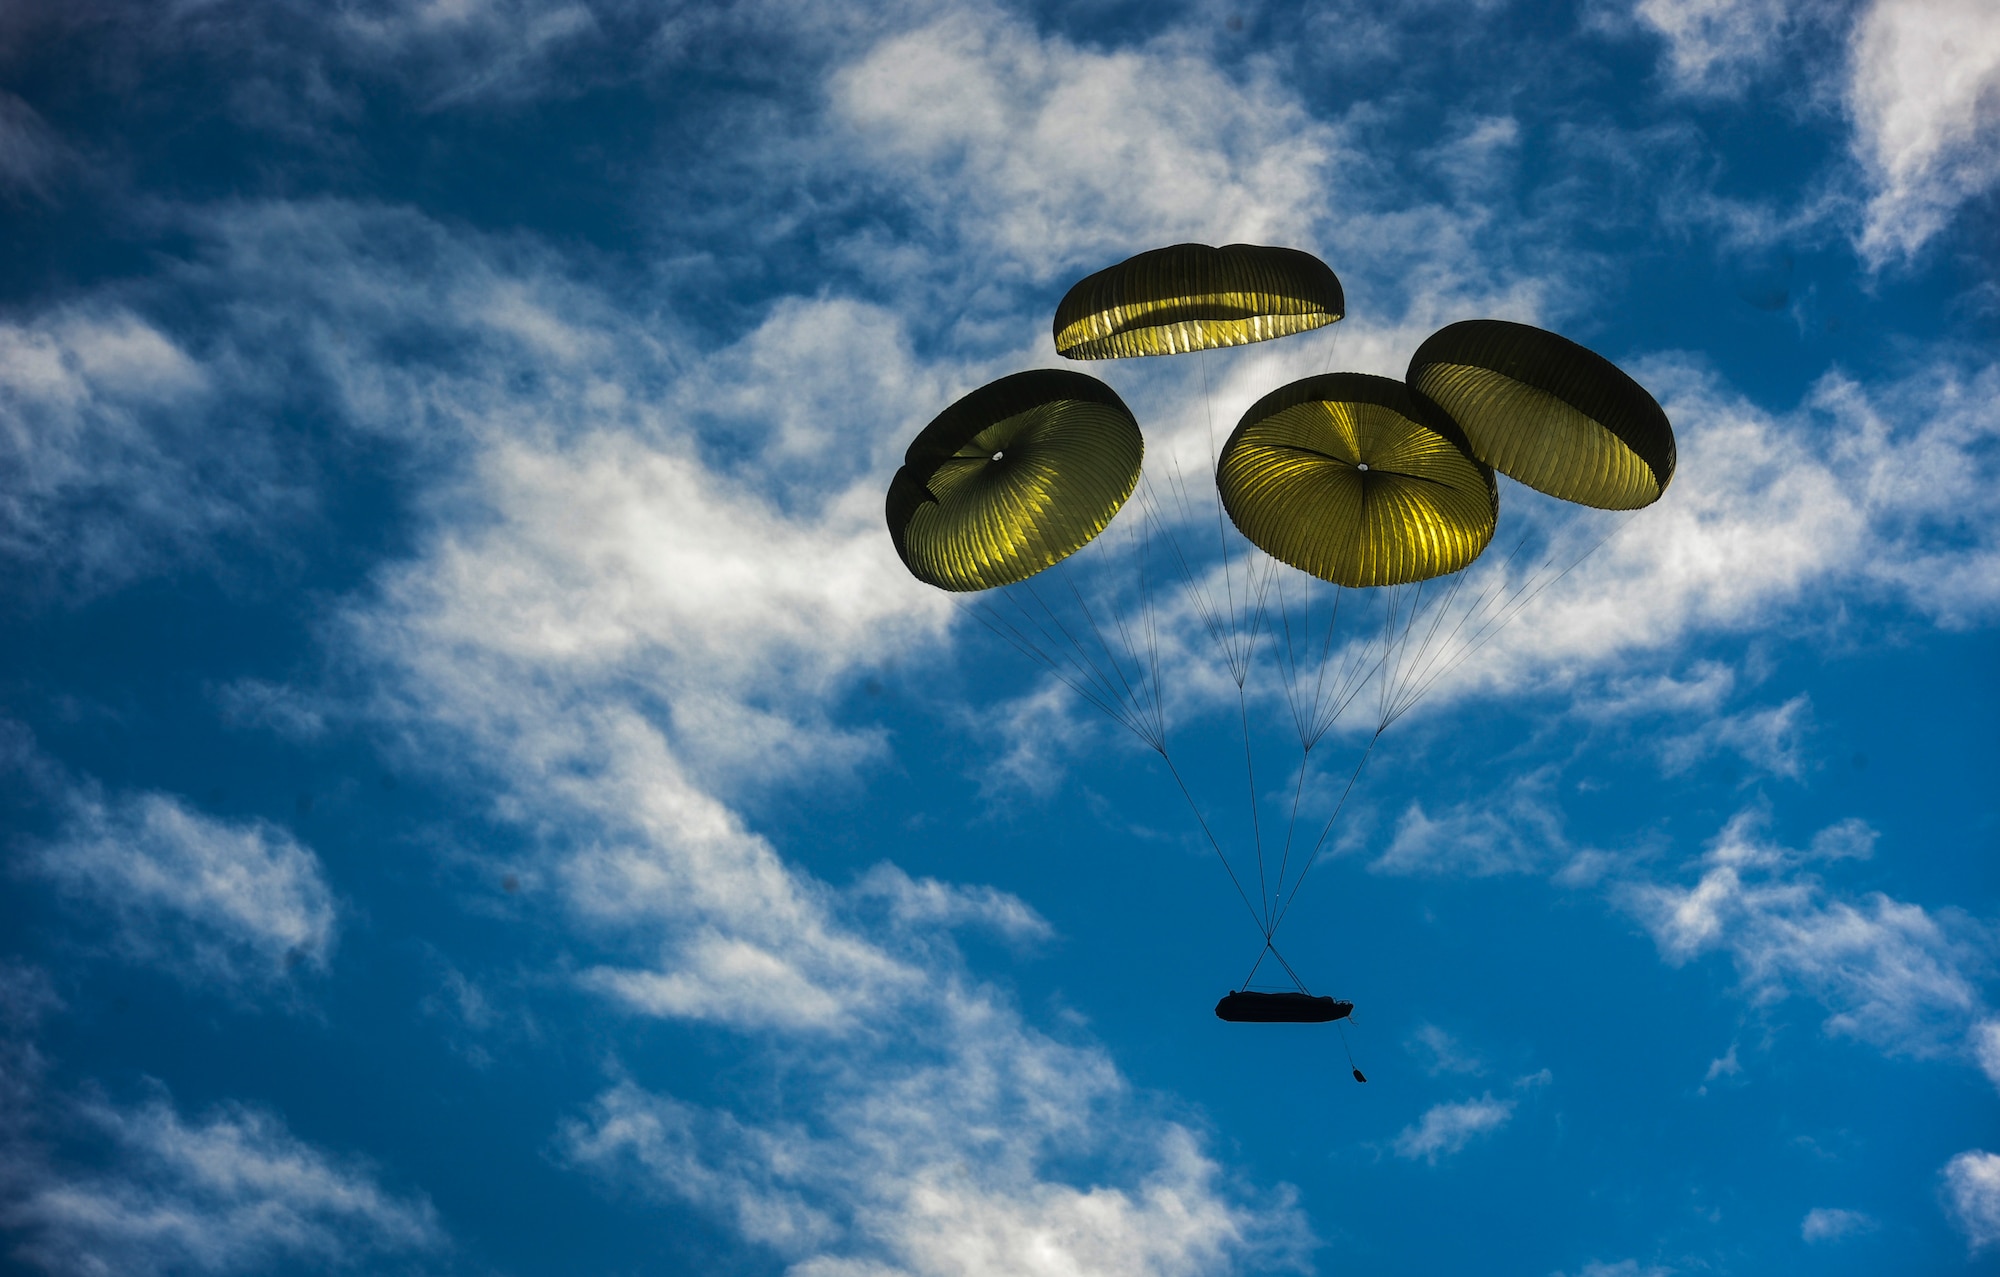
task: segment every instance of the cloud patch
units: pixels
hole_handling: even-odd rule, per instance
[[[263,1110],[228,1104],[190,1123],[164,1098],[125,1108],[100,1101],[83,1106],[78,1116],[115,1154],[115,1169],[81,1177],[46,1171],[0,1208],[0,1219],[19,1237],[14,1254],[52,1272],[87,1274],[243,1273],[276,1271],[302,1264],[344,1266],[386,1255],[437,1251],[447,1244],[428,1199],[386,1191],[368,1167],[339,1160],[294,1137],[281,1120]]]
[[[242,992],[273,986],[302,971],[325,971],[336,942],[338,911],[316,855],[283,829],[264,821],[225,821],[192,809],[170,794],[145,793],[108,801],[91,794],[78,795],[59,837],[30,851],[26,865],[65,895],[89,906],[110,923],[112,947],[129,959],[157,967],[189,982]]]
[[[1954,914],[1937,915],[1877,892],[1857,900],[1834,896],[1806,866],[1871,855],[1875,832],[1857,820],[1823,828],[1804,851],[1785,848],[1764,838],[1768,816],[1761,807],[1740,812],[1715,838],[1700,862],[1701,876],[1693,886],[1629,882],[1617,890],[1622,901],[1648,928],[1666,960],[1677,965],[1708,951],[1728,952],[1752,1001],[1766,1006],[1803,991],[1829,1008],[1825,1031],[1919,1056],[1954,1053],[1983,1005],[1975,977],[1987,960],[1976,933]]]
[[[1426,1111],[1418,1121],[1400,1132],[1392,1144],[1397,1156],[1411,1160],[1422,1159],[1435,1166],[1440,1158],[1456,1154],[1475,1139],[1497,1132],[1511,1120],[1517,1103],[1511,1099],[1495,1099],[1490,1092],[1475,1099],[1437,1104]]]
[[[1684,92],[1718,96],[1742,94],[1754,74],[1776,59],[1791,21],[1789,0],[1638,0],[1632,11],[1635,18],[1665,41],[1665,66],[1670,82]]]
[[[1810,1210],[1803,1219],[1801,1225],[1801,1239],[1809,1243],[1835,1242],[1873,1230],[1879,1225],[1873,1218],[1861,1212],[1842,1209],[1821,1207]]]
[[[1944,229],[1957,208],[2000,185],[2000,25],[1985,0],[1874,0],[1853,29],[1846,103],[1854,125],[1853,147],[1872,188],[1858,245],[1863,256],[1877,267],[1912,256]]]
[[[743,1236],[787,1260],[790,1272],[838,1277],[891,1272],[926,1277],[972,1272],[1150,1274],[1192,1274],[1245,1264],[1257,1267],[1299,1267],[1312,1241],[1287,1189],[1253,1207],[1239,1200],[1187,1129],[1134,1112],[1114,1067],[1096,1050],[1054,1044],[990,1001],[953,990],[940,1020],[918,1016],[903,1025],[938,1062],[912,1063],[909,1053],[832,1061],[822,1104],[797,1122],[755,1124],[620,1082],[564,1127],[560,1143],[572,1163],[657,1195],[693,1204],[728,1221]],[[1075,1184],[1050,1172],[1049,1162],[1106,1158],[1140,1169],[1135,1178]]]
[[[1972,1251],[1976,1253],[2000,1243],[2000,1154],[1973,1149],[1954,1156],[1942,1171],[1947,1206],[1955,1222],[1965,1235]]]

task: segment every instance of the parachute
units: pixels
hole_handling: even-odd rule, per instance
[[[1344,314],[1344,295],[1336,275],[1315,256],[1294,249],[1243,244],[1216,246],[1188,243],[1142,253],[1078,281],[1059,303],[1053,322],[1056,352],[1071,359],[1106,359],[1173,354],[1252,343],[1304,332],[1338,321]]]
[[[1267,395],[1248,410],[1222,449],[1215,476],[1223,505],[1239,530],[1268,555],[1314,576],[1349,588],[1394,585],[1440,576],[1464,568],[1488,546],[1498,519],[1498,495],[1490,468],[1478,461],[1460,428],[1435,405],[1391,378],[1337,372],[1294,382]]]
[[[1462,426],[1480,460],[1530,487],[1563,500],[1604,509],[1631,510],[1650,504],[1664,493],[1676,465],[1676,447],[1670,424],[1654,398],[1610,361],[1557,334],[1526,325],[1496,320],[1472,320],[1451,324],[1420,344],[1406,374],[1409,385],[1438,403]]]
[[[965,607],[990,629],[1156,752],[1264,940],[1248,976],[1215,1007],[1230,1022],[1336,1022],[1343,1030],[1353,1004],[1313,995],[1274,942],[1383,732],[1604,539],[1569,557],[1577,539],[1555,535],[1536,514],[1505,554],[1487,554],[1501,521],[1496,471],[1560,500],[1605,510],[1634,510],[1660,498],[1675,471],[1674,434],[1656,401],[1608,360],[1551,332],[1496,320],[1452,323],[1420,345],[1405,379],[1332,372],[1291,382],[1257,400],[1215,451],[1212,520],[1173,457],[1141,474],[1145,446],[1133,414],[1105,382],[1073,372],[1043,369],[1000,379],[957,400],[919,434],[891,485],[884,511],[899,555],[917,578],[966,596]],[[1310,253],[1261,246],[1184,244],[1141,254],[1079,281],[1062,300],[1053,323],[1057,352],[1075,360],[1206,352],[1306,332],[1340,320],[1345,302],[1335,274]],[[1229,767],[1184,768],[1187,744],[1230,754],[1238,731],[1249,838],[1226,837],[1188,780],[1213,781]],[[1235,730],[1213,737],[1168,726],[1191,701],[1194,722],[1217,709],[1178,684],[1206,650],[1238,692]],[[1264,823],[1257,756],[1288,724],[1296,741],[1282,832]],[[1351,771],[1323,773],[1315,750],[1370,687],[1374,721],[1358,726],[1359,756]],[[1278,992],[1251,986],[1271,958],[1295,986]],[[1123,537],[1100,537],[1129,503]],[[1228,524],[1250,545],[1232,545]]]
[[[1093,377],[1061,370],[1037,370],[1006,377],[973,391],[940,413],[912,442],[886,496],[886,517],[897,552],[916,578],[951,591],[983,590],[1018,582],[1068,557],[1098,535],[1127,500],[1139,479],[1145,445],[1135,419],[1113,389]]]

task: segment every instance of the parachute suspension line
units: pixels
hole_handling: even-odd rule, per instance
[[[1158,685],[1144,678],[1145,666],[1138,660],[1137,651],[1122,610],[1114,607],[1109,609],[1120,638],[1120,651],[1129,655],[1138,671],[1139,690],[1134,690],[1124,674],[1124,664],[1105,642],[1093,613],[1069,574],[1066,559],[1056,565],[1082,612],[1089,621],[1101,647],[1105,650],[1138,715],[1149,722],[1160,740],[1165,741],[1165,726]]]
[[[1486,621],[1478,620],[1496,598],[1507,598],[1500,606],[1503,610],[1512,600],[1503,588],[1482,590],[1472,604],[1463,611],[1442,644],[1433,642],[1437,628],[1435,622],[1419,657],[1419,668],[1403,684],[1397,705],[1393,707],[1388,720],[1392,722],[1405,713],[1442,677],[1461,663],[1478,645],[1461,646],[1460,641],[1468,625],[1472,625],[1476,636]],[[1526,541],[1524,537],[1497,570],[1503,583]],[[1440,615],[1449,610],[1467,576],[1462,572],[1440,610]]]
[[[1224,511],[1218,494],[1215,504],[1216,523],[1226,592],[1227,617],[1229,626],[1229,645],[1225,652],[1225,659],[1229,661],[1233,673],[1236,667],[1234,656],[1236,613],[1227,537],[1224,522]],[[1205,417],[1210,457],[1210,473],[1214,472],[1218,455],[1215,439],[1212,398],[1207,357],[1204,351],[1196,356],[1203,380]]]
[[[1270,934],[1274,934],[1288,914],[1306,877],[1314,866],[1322,848],[1382,733],[1379,728],[1370,738],[1334,809],[1289,891],[1285,896],[1284,903],[1270,929]]]
[[[1248,990],[1266,955],[1273,957],[1285,971],[1299,991],[1311,996],[1310,990],[1267,936],[1266,943],[1245,979],[1239,986],[1239,989]]]
[[[1147,568],[1147,552],[1150,547],[1143,538],[1144,529],[1142,524],[1136,527],[1128,526],[1128,545],[1137,561],[1142,613],[1147,642],[1143,649],[1135,641],[1124,609],[1112,608],[1112,617],[1118,629],[1123,650],[1130,658],[1135,668],[1135,676],[1143,693],[1141,709],[1146,711],[1159,738],[1164,742],[1166,735],[1163,686],[1160,677],[1152,595]]]
[[[1249,725],[1247,715],[1247,694],[1243,686],[1239,683],[1239,717],[1241,723],[1251,826],[1258,873],[1260,914],[1260,926],[1265,928],[1268,942],[1268,926],[1271,914],[1270,896],[1265,873],[1265,864],[1261,840],[1260,804],[1254,773]]]
[[[1383,710],[1380,726],[1383,730],[1409,710],[1414,701],[1408,694],[1420,672],[1428,671],[1436,656],[1436,636],[1466,580],[1466,573],[1456,573],[1443,598],[1433,604],[1423,638],[1412,650],[1410,640],[1418,624],[1426,582],[1419,582],[1403,635],[1399,641],[1393,666],[1393,677],[1385,680]]]
[[[1218,491],[1214,503],[1219,552],[1223,570],[1226,612],[1226,641],[1223,654],[1232,676],[1241,688],[1248,675],[1250,638],[1239,621],[1225,512]],[[1207,350],[1196,353],[1196,361],[1200,367],[1203,381],[1205,415],[1210,456],[1209,473],[1214,474],[1219,455],[1216,444]],[[1246,555],[1245,596],[1243,618],[1248,618],[1250,572]]]
[[[1149,483],[1141,483],[1141,512],[1152,530],[1166,542],[1181,576],[1185,592],[1219,651],[1226,651],[1227,645],[1222,626],[1222,620],[1207,592],[1201,586],[1197,577],[1169,523],[1161,513]],[[1194,516],[1183,477],[1176,460],[1170,462],[1171,481],[1168,488],[1175,496],[1184,519],[1192,521]]]
[[[1150,747],[1156,747],[1154,739],[1147,726],[1095,685],[1095,680],[1068,651],[1059,659],[989,606],[974,603],[967,609],[992,631],[1007,641],[1025,656],[1041,665],[1083,699],[1128,730]],[[1034,617],[1016,600],[1011,600],[1031,625],[1038,625]],[[1052,648],[1056,644],[1044,631],[1044,639]]]
[[[1161,748],[1164,753],[1166,737],[1164,703],[1164,685],[1161,678],[1157,620],[1154,606],[1150,570],[1152,543],[1149,525],[1142,519],[1134,535],[1143,539],[1139,558],[1142,601],[1146,631],[1148,659],[1160,733]]]
[[[1233,867],[1222,850],[1210,826],[1164,746],[1157,747],[1157,751],[1184,797],[1247,910],[1261,930],[1263,923],[1258,911],[1252,904]]]
[[[1624,529],[1628,521],[1620,521],[1556,574],[1537,582],[1534,575],[1501,604],[1495,616],[1478,628],[1460,651],[1418,688],[1412,700],[1419,699],[1434,684],[1459,666],[1530,605],[1545,590],[1556,584]],[[1557,561],[1551,556],[1537,572],[1544,572]],[[1526,537],[1502,567],[1503,572],[1526,541]]]
[[[1120,664],[1092,622],[1104,660],[1101,664],[1081,636],[1076,635],[1028,579],[1001,591],[1027,625],[1024,629],[985,604],[972,604],[972,611],[979,619],[1085,700],[1153,749],[1159,749],[1163,731],[1144,711],[1144,703],[1131,690]],[[1034,611],[1015,592],[1021,590],[1034,600]],[[1104,664],[1111,666],[1117,678],[1104,671]]]
[[[1299,648],[1282,579],[1277,586],[1279,622],[1272,635],[1278,646],[1278,662],[1301,751],[1275,887],[1267,885],[1267,939],[1274,933],[1290,903],[1286,890],[1291,853],[1297,842],[1297,819],[1313,750],[1382,668],[1394,649],[1400,606],[1385,611],[1382,634],[1376,641],[1344,645],[1337,672],[1329,679],[1344,590],[1336,584],[1323,635],[1315,635],[1311,623],[1311,600],[1314,578],[1306,574],[1302,601],[1303,617],[1297,633],[1305,638],[1305,657],[1313,665],[1313,686],[1309,711],[1305,703]],[[1347,786],[1350,792],[1362,768],[1359,762]],[[1294,896],[1305,870],[1290,886]],[[1327,835],[1324,830],[1315,846],[1314,856]],[[1392,602],[1402,598],[1400,591],[1387,595]]]

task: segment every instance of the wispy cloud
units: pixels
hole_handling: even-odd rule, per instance
[[[1300,1267],[1311,1240],[1287,1190],[1254,1207],[1238,1199],[1187,1129],[1134,1112],[1115,1067],[1096,1050],[1059,1045],[1025,1026],[1011,1010],[952,989],[938,1019],[922,1015],[900,1022],[939,1063],[912,1063],[909,1051],[831,1061],[824,1099],[799,1124],[749,1123],[620,1083],[564,1128],[562,1145],[574,1163],[720,1215],[745,1236],[811,1274],[1012,1272],[1197,1273],[1245,1262],[1273,1268]],[[1137,1180],[1074,1184],[1049,1172],[1049,1162],[1105,1159],[1146,1168]]]
[[[1872,1044],[1886,1051],[1975,1061],[2000,1080],[2000,1031],[1994,1031],[1982,989],[1995,961],[1991,940],[1980,925],[1953,908],[1935,911],[1879,893],[1842,894],[1816,871],[1873,856],[1878,834],[1854,818],[1823,827],[1803,849],[1784,846],[1768,838],[1769,809],[1759,802],[1746,807],[1728,822],[1693,866],[1693,883],[1658,874],[1651,855],[1615,854],[1573,847],[1564,836],[1558,811],[1534,786],[1522,786],[1506,801],[1471,801],[1434,820],[1413,807],[1390,843],[1404,852],[1381,862],[1388,869],[1478,876],[1508,872],[1545,873],[1561,887],[1597,889],[1645,925],[1666,961],[1678,966],[1710,953],[1727,954],[1735,964],[1743,994],[1755,1005],[1768,1008],[1796,995],[1812,998],[1828,1011],[1824,1030]],[[1734,1050],[1711,1066],[1707,1082],[1740,1069]]]
[[[317,856],[285,830],[263,821],[225,821],[197,812],[170,795],[147,793],[109,800],[85,791],[71,798],[72,811],[58,837],[31,850],[26,863],[66,895],[90,905],[108,921],[113,948],[133,960],[156,966],[190,982],[241,992],[269,987],[302,970],[323,971],[330,961],[337,930],[337,909]]]
[[[427,1199],[385,1191],[369,1167],[336,1159],[293,1136],[281,1120],[264,1110],[227,1104],[190,1123],[164,1097],[127,1108],[96,1100],[81,1107],[77,1115],[112,1151],[110,1168],[87,1175],[69,1175],[45,1164],[24,1175],[18,1168],[0,1216],[18,1238],[15,1254],[42,1269],[63,1275],[268,1272],[299,1264],[346,1266],[387,1254],[436,1251],[446,1240]]]
[[[1620,1261],[1608,1262],[1594,1260],[1587,1263],[1578,1271],[1577,1277],[1673,1277],[1674,1269],[1661,1265],[1643,1264],[1634,1258]],[[1564,1277],[1559,1272],[1555,1277]]]
[[[1409,1049],[1423,1061],[1426,1072],[1433,1076],[1444,1074],[1462,1074],[1477,1075],[1485,1071],[1484,1061],[1475,1053],[1471,1052],[1451,1034],[1438,1026],[1427,1023],[1419,1027],[1409,1044]]]
[[[1854,124],[1853,147],[1872,188],[1859,244],[1862,255],[1878,266],[1910,257],[1938,234],[1962,205],[2000,185],[2000,23],[1984,0],[1874,0],[1854,27],[1846,102]]]
[[[17,197],[22,194],[43,198],[49,196],[56,175],[74,161],[70,149],[31,106],[17,96],[0,91],[0,192]]]
[[[1972,1149],[1954,1156],[1942,1172],[1949,1210],[1975,1253],[2000,1243],[2000,1154]]]
[[[1790,0],[1640,0],[1631,8],[1635,18],[1665,41],[1665,67],[1670,83],[1685,92],[1724,96],[1742,93],[1754,75],[1776,59],[1782,51],[1792,16]]]
[[[1876,836],[1864,823],[1849,820],[1822,830],[1805,851],[1785,848],[1762,836],[1768,817],[1763,808],[1750,808],[1734,817],[1712,842],[1693,886],[1628,882],[1617,893],[1651,932],[1664,957],[1677,964],[1718,949],[1732,956],[1746,992],[1756,1003],[1771,1004],[1799,991],[1815,998],[1831,1011],[1824,1028],[1890,1049],[1928,1055],[1957,1051],[1983,1004],[1975,977],[1988,960],[1976,934],[1951,913],[1939,916],[1879,893],[1853,900],[1831,893],[1807,866],[1869,855]]]
[[[1278,79],[1255,71],[1247,83],[1226,78],[1214,65],[1169,41],[1132,50],[1100,51],[1041,34],[998,10],[980,6],[887,39],[831,78],[835,109],[884,170],[907,178],[927,217],[977,259],[1000,254],[1010,269],[1048,280],[1098,258],[1115,259],[1150,244],[1184,239],[1298,242],[1320,173],[1338,148],[1334,132],[1314,119]]]
[[[1512,1118],[1517,1102],[1507,1098],[1495,1099],[1490,1092],[1478,1098],[1438,1104],[1427,1110],[1418,1122],[1406,1128],[1397,1135],[1393,1147],[1398,1156],[1413,1160],[1421,1158],[1434,1165],[1442,1157],[1457,1153],[1473,1140],[1497,1131]]]
[[[1838,1241],[1877,1228],[1877,1222],[1865,1213],[1837,1208],[1812,1208],[1804,1217],[1801,1224],[1801,1238],[1810,1243]]]
[[[1975,1055],[1979,1065],[1996,1087],[2000,1087],[2000,1020],[1988,1020],[1981,1022],[1974,1027],[1971,1037]]]
[[[1447,874],[1479,877],[1533,871],[1564,847],[1559,813],[1549,801],[1547,789],[1554,773],[1547,771],[1524,776],[1511,784],[1502,803],[1460,803],[1432,817],[1420,803],[1413,802],[1400,817],[1387,849],[1369,866],[1372,871],[1387,874]]]
[[[1018,943],[1052,937],[1054,928],[1037,912],[1017,896],[984,885],[964,886],[942,882],[933,878],[914,879],[898,867],[885,862],[870,869],[855,886],[855,894],[863,900],[884,902],[894,923],[907,927],[982,927]]]
[[[276,465],[271,439],[258,430],[209,418],[216,394],[212,374],[173,337],[126,307],[108,304],[66,308],[25,321],[0,324],[0,466],[9,476],[0,500],[0,553],[28,567],[38,585],[60,592],[92,592],[119,585],[177,559],[203,556],[213,537],[247,532],[268,520],[297,517],[306,496]]]
[[[1702,759],[1724,749],[1733,752],[1765,774],[1795,780],[1802,779],[1807,764],[1802,751],[1811,720],[1810,698],[1802,693],[1779,705],[1710,718],[1694,731],[1661,741],[1659,749],[1664,769],[1670,775],[1684,772]]]
[[[8,1233],[8,1258],[58,1277],[95,1277],[199,1272],[221,1274],[348,1268],[441,1252],[450,1244],[427,1197],[386,1188],[372,1165],[330,1153],[294,1136],[277,1113],[249,1104],[223,1103],[190,1120],[162,1089],[138,1103],[121,1104],[88,1085],[80,1097],[51,1085],[49,1063],[35,1042],[43,1019],[63,1008],[46,971],[9,960],[0,962],[0,1229]]]
[[[1441,703],[1483,685],[1512,691],[1551,683],[1574,688],[1611,674],[1629,686],[1646,660],[1674,652],[1693,635],[1740,632],[1822,616],[1825,598],[1874,598],[1910,605],[1948,626],[1973,625],[2000,605],[2000,501],[1986,487],[1994,471],[2000,419],[1990,408],[2000,389],[2000,365],[1938,362],[1895,383],[1864,386],[1837,372],[1823,377],[1794,412],[1774,417],[1688,364],[1659,359],[1638,370],[1675,421],[1681,457],[1675,481],[1660,502],[1619,524],[1578,521],[1592,539],[1615,530],[1617,534],[1523,612],[1430,700]]]

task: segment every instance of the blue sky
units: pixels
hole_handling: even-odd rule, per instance
[[[658,4],[617,0],[13,2],[0,11],[0,774],[0,1229],[21,1273],[896,1274],[1498,1273],[1561,1277],[1991,1271],[2000,1263],[2000,808],[1990,776],[2000,758],[2000,23],[1984,0],[1585,0],[1584,4]],[[1136,251],[1184,241],[1281,243],[1318,252],[1342,277],[1350,315],[1332,329],[1229,353],[1096,365],[1139,415],[1154,470],[1205,468],[1209,432],[1278,384],[1332,367],[1393,376],[1442,323],[1488,315],[1548,325],[1614,358],[1657,395],[1677,427],[1681,469],[1660,504],[1608,527],[1505,487],[1506,526],[1609,539],[1383,735],[1281,937],[1310,985],[1355,1000],[1360,1087],[1328,1028],[1224,1025],[1210,1013],[1259,942],[1154,757],[898,564],[880,502],[907,440],[957,395],[1054,356],[1048,318],[1070,282]],[[1232,762],[1234,696],[1182,611],[1167,614],[1171,724],[1204,800],[1239,854],[1249,809]],[[1304,803],[1326,813],[1364,737],[1342,723]],[[1283,747],[1269,684],[1251,700],[1261,747]],[[1114,535],[1079,560],[1108,580],[1131,560]]]

